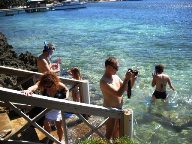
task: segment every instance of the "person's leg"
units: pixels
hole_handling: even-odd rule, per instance
[[[160,98],[159,97],[159,92],[155,90],[152,95],[152,100],[151,98],[152,103],[155,103],[156,99]]]
[[[56,121],[57,132],[58,138],[59,136],[59,141],[61,141],[63,137],[63,132],[64,134],[62,126],[62,120],[60,121]]]
[[[80,99],[80,94],[77,90],[73,90],[72,93],[72,95],[73,101],[80,102],[81,102]]]
[[[119,138],[120,132],[120,121],[121,120],[117,119],[116,118],[113,132],[113,139],[118,138]]]
[[[105,135],[108,140],[110,140],[113,136],[113,134],[115,126],[115,119],[113,118],[109,118],[106,123],[106,134]]]
[[[167,94],[168,93],[164,92],[162,94],[162,100],[165,104],[167,102],[168,98]]]
[[[155,103],[156,99],[155,95],[152,95],[152,100],[151,98],[152,103]]]
[[[44,128],[49,134],[51,131],[51,125],[49,121],[50,120],[45,119],[44,122]]]
[[[80,95],[79,91],[76,95],[76,100],[77,102],[81,102]]]
[[[165,103],[167,102],[167,99],[162,99],[161,101]]]

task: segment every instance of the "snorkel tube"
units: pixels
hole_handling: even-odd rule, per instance
[[[47,49],[48,48],[47,43],[48,42],[44,41],[44,49]]]

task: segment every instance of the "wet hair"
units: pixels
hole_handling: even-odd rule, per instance
[[[74,74],[80,74],[79,68],[77,67],[73,67],[72,69],[71,67],[71,72]]]
[[[51,72],[45,72],[47,73],[43,73],[45,74],[41,76],[40,81],[38,86],[40,90],[42,90],[46,88],[46,85],[50,85],[53,86],[58,90],[59,89],[59,85],[60,79],[59,78],[55,73]]]
[[[117,65],[118,64],[118,60],[114,57],[111,56],[109,57],[105,60],[105,67],[109,65]]]
[[[155,69],[156,73],[160,74],[163,73],[164,69],[164,65],[160,64],[159,64],[155,66]]]
[[[77,67],[72,67],[74,68],[70,68],[72,69],[70,70],[73,76],[74,74],[75,78],[81,77],[79,68]]]

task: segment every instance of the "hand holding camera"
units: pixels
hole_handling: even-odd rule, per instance
[[[130,100],[131,97],[131,89],[132,85],[131,84],[131,80],[129,78],[128,84],[127,95]],[[129,69],[128,68],[128,72],[130,72],[132,76],[132,77],[136,77],[138,75],[138,71],[137,70]]]
[[[132,73],[133,74],[135,75],[133,76],[137,76],[138,74],[138,70],[128,69],[128,71]]]
[[[127,71],[125,77],[126,80],[130,80],[132,76],[132,73],[129,71]]]

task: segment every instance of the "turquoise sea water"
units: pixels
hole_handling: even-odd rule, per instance
[[[117,73],[123,78],[124,74],[128,68],[137,68],[139,71],[139,76],[132,92],[132,97],[129,101],[124,95],[124,108],[132,108],[134,111],[134,137],[137,142],[143,144],[188,144],[192,143],[192,76],[192,1],[188,0],[145,0],[139,1],[100,3],[88,4],[86,9],[59,11],[52,11],[39,13],[21,14],[10,17],[0,17],[0,31],[4,33],[8,38],[9,43],[13,45],[18,54],[27,50],[31,52],[35,55],[39,55],[42,50],[44,41],[50,41],[56,43],[57,49],[52,58],[54,60],[58,57],[62,57],[62,68],[67,69],[73,66],[80,66],[84,78],[89,80],[90,84],[90,89],[91,103],[102,105],[102,95],[99,88],[99,80],[103,74],[105,58],[111,55],[117,57],[120,61],[120,69]],[[177,92],[173,92],[168,88],[169,98],[169,103],[164,104],[160,101],[155,105],[150,105],[150,100],[153,89],[150,84],[152,79],[151,74],[154,70],[154,66],[159,63],[165,64],[165,73],[170,75]]]

